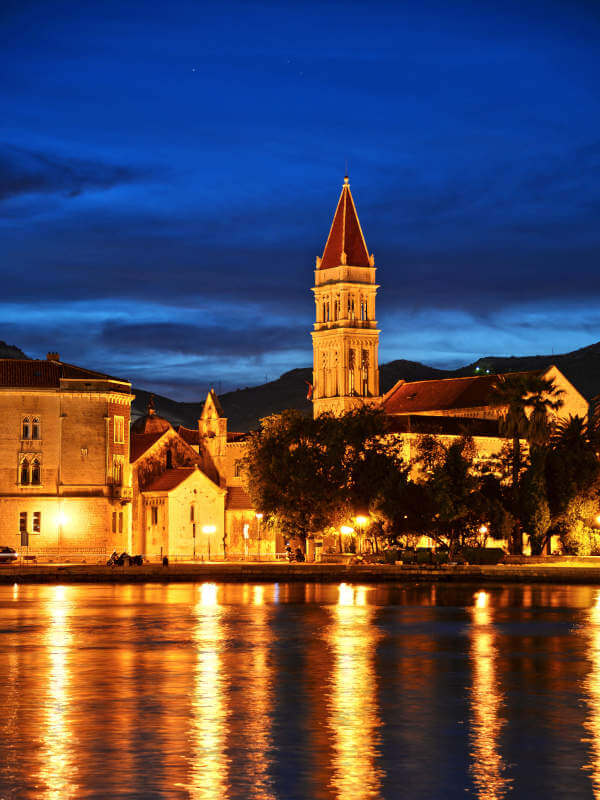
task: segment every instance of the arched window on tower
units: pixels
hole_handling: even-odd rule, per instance
[[[355,353],[353,349],[349,350],[348,373],[348,392],[351,397],[355,394]]]
[[[369,393],[368,388],[368,350],[362,350],[361,369],[361,394],[366,397]]]

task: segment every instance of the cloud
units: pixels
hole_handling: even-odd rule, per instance
[[[214,356],[233,356],[241,358],[258,358],[267,353],[292,350],[296,348],[308,349],[310,341],[306,331],[295,325],[271,325],[255,324],[252,329],[231,327],[225,318],[221,323],[200,324],[160,323],[139,324],[105,323],[99,337],[99,343],[120,352],[136,350],[142,352],[175,353],[205,357]]]
[[[130,183],[141,178],[144,174],[142,170],[128,166],[111,164],[97,160],[78,158],[67,158],[49,153],[22,148],[6,143],[0,143],[0,202],[23,195],[44,195],[55,194],[67,197],[76,197],[87,191],[94,190],[106,190],[118,185]]]

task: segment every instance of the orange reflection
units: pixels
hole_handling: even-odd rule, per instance
[[[72,587],[55,586],[50,589],[50,598],[48,602],[49,622],[45,640],[50,659],[45,723],[42,735],[43,741],[43,754],[40,778],[44,788],[39,796],[53,800],[65,800],[78,797],[78,787],[75,782],[76,768],[74,762],[70,743],[73,735],[67,715],[70,699],[70,686],[71,676],[69,666],[68,651],[72,644],[71,624],[68,612],[69,606],[69,597]]]
[[[589,658],[592,666],[584,684],[587,693],[588,715],[584,725],[589,734],[588,742],[590,743],[591,755],[590,761],[584,768],[589,771],[593,789],[594,798],[600,800],[600,592],[597,593],[595,605],[589,610]]]
[[[271,718],[273,689],[273,673],[269,658],[269,651],[273,635],[270,626],[271,608],[264,603],[265,586],[260,585],[252,586],[252,620],[246,633],[252,649],[247,666],[246,690],[248,697],[245,725],[246,753],[249,773],[252,777],[251,785],[246,789],[248,798],[259,800],[275,800],[270,775],[271,761],[268,755],[272,744],[272,722]]]
[[[329,722],[333,733],[333,773],[331,784],[335,796],[347,800],[375,799],[380,797],[382,772],[376,765],[378,739],[377,732],[380,722],[377,715],[376,678],[373,664],[377,635],[373,622],[374,609],[366,605],[366,588],[340,584],[338,604],[333,607],[334,623],[331,634],[331,643],[334,655],[332,678],[332,691]]]
[[[496,670],[497,650],[489,605],[490,596],[487,592],[481,591],[474,594],[475,607],[471,609],[472,622],[471,645],[472,678],[471,693],[471,714],[472,724],[471,743],[472,773],[477,796],[482,800],[499,800],[505,796],[510,789],[511,780],[504,775],[505,766],[499,748],[499,738],[506,721],[501,715],[502,701]]]
[[[222,663],[222,643],[224,636],[222,620],[223,609],[218,605],[217,584],[205,583],[199,587],[199,599],[194,609],[196,620],[194,639],[197,651],[197,661],[195,671],[193,706],[193,718],[191,722],[192,758],[190,773],[189,797],[201,800],[219,800],[229,796],[228,777],[228,760],[225,753],[227,733],[227,712]]]

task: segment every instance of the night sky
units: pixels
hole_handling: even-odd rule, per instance
[[[321,255],[348,162],[350,181],[369,250],[375,253],[379,284],[380,361],[407,358],[438,366],[459,366],[480,356],[563,352],[600,340],[600,2],[431,2],[220,2],[160,0],[78,2],[3,0],[0,4],[0,254],[0,337],[38,358],[53,349],[65,360],[133,379],[135,385],[180,399],[198,399],[211,383],[223,390],[255,384],[311,362],[312,292],[315,255]]]

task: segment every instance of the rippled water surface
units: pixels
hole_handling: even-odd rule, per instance
[[[472,586],[359,586],[174,584],[170,585],[0,587],[0,798],[38,799],[101,798],[309,799],[424,798],[600,798],[600,592],[588,587],[515,586],[482,590]]]

